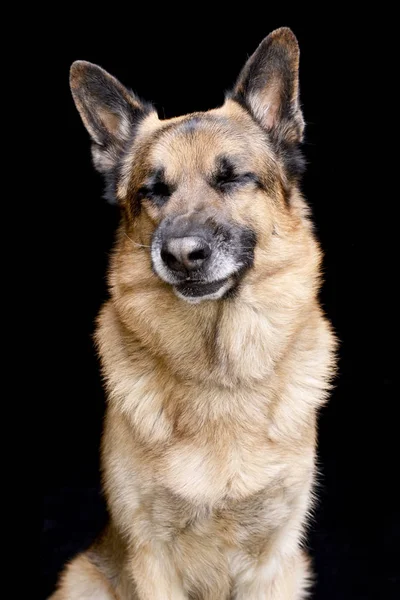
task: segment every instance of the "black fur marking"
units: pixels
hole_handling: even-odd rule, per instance
[[[244,275],[253,266],[254,260],[254,252],[257,241],[256,233],[251,228],[243,227],[241,231],[240,240],[241,253],[240,253],[239,257],[242,262],[242,266],[235,276],[235,284],[224,294],[223,298],[227,300],[233,300],[238,296]]]
[[[240,290],[241,284],[241,279],[240,279],[230,288],[229,288],[223,297],[224,300],[234,300],[238,295]]]
[[[257,241],[257,237],[255,232],[251,229],[246,227],[242,229],[241,238],[241,242],[242,250],[240,256],[243,264],[240,270],[235,274],[235,283],[225,294],[223,298],[226,300],[234,300],[239,294],[243,278],[247,271],[249,269],[253,266],[254,260],[254,252]]]
[[[190,134],[195,132],[199,126],[207,120],[203,116],[197,115],[188,118],[179,123],[176,124],[176,128]],[[209,118],[208,116],[208,120],[210,120]]]
[[[224,193],[228,193],[241,186],[251,182],[260,185],[257,175],[251,172],[241,173],[229,158],[225,156],[221,156],[217,161],[217,166],[211,180],[211,185],[215,188]]]
[[[167,202],[174,190],[174,187],[168,184],[165,180],[164,169],[159,169],[152,172],[144,184],[144,185],[139,188],[137,195],[139,200],[147,199],[157,206],[160,207]]]
[[[114,205],[118,203],[117,198],[118,169],[119,168],[115,167],[108,171],[103,173],[104,178],[105,186],[103,197],[109,204],[114,204]]]
[[[253,265],[254,259],[254,252],[257,241],[257,237],[255,231],[247,227],[243,227],[242,230],[240,239],[242,251],[240,257],[243,263],[243,269],[248,269]]]
[[[289,180],[299,181],[306,169],[306,160],[303,154],[300,143],[296,144],[289,144],[281,140],[280,142],[276,142],[272,141],[276,152],[284,165]]]

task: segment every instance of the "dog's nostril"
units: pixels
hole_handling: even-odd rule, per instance
[[[179,269],[181,266],[181,264],[174,255],[166,250],[162,250],[161,253],[161,257],[164,263],[165,263],[171,268]]]
[[[199,249],[188,254],[188,258],[190,261],[205,260],[206,256],[206,250],[204,249]]]

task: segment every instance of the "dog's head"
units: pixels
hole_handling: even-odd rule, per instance
[[[100,67],[81,61],[74,62],[71,69],[71,88],[76,105],[93,142],[93,157],[96,168],[106,177],[106,197],[120,204],[123,210],[125,232],[136,248],[145,249],[155,276],[171,286],[177,296],[191,303],[222,298],[233,293],[253,266],[257,249],[264,254],[265,260],[273,270],[273,260],[280,252],[273,238],[284,238],[291,221],[291,196],[303,168],[303,161],[299,150],[304,124],[299,105],[298,88],[299,49],[295,36],[288,28],[280,28],[266,37],[245,65],[234,88],[221,108],[168,120],[159,120],[153,106],[143,102]],[[282,245],[281,259],[286,254]]]

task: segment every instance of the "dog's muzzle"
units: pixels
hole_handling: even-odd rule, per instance
[[[178,296],[191,303],[221,298],[237,284],[244,271],[250,267],[253,263],[256,238],[254,232],[248,228],[237,224],[217,222],[212,218],[196,213],[195,217],[189,217],[185,215],[165,218],[154,233],[151,249],[152,264],[155,272],[162,280],[171,285]]]

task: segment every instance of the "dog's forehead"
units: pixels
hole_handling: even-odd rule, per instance
[[[196,113],[162,122],[160,128],[155,135],[149,149],[149,163],[155,168],[163,168],[172,179],[178,178],[181,172],[211,171],[215,169],[216,160],[222,156],[233,156],[237,164],[243,163],[247,168],[252,165],[256,166],[260,156],[260,147],[263,147],[264,152],[268,152],[268,145],[260,129],[245,115],[233,114],[223,107],[203,113]]]

